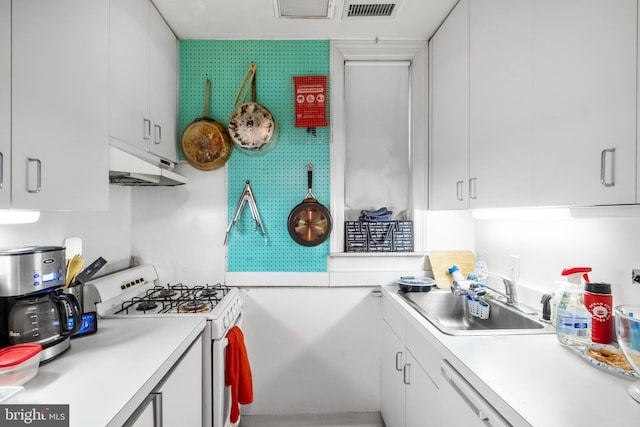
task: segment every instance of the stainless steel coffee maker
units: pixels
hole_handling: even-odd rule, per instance
[[[32,246],[16,249],[0,250],[0,348],[23,343],[37,343],[42,345],[41,362],[47,361],[70,348],[70,338],[80,328],[82,311],[75,296],[63,293],[66,273],[65,248],[57,246]]]

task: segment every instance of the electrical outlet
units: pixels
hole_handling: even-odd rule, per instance
[[[632,283],[636,284],[640,284],[640,269],[632,269]]]
[[[517,256],[513,255],[509,255],[508,262],[508,274],[509,278],[515,281],[519,280],[520,274],[520,258]]]

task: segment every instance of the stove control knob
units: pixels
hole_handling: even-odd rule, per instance
[[[229,320],[227,316],[225,315],[223,318],[223,324],[225,328],[228,328],[229,326]]]

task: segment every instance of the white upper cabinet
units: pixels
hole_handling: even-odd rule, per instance
[[[151,152],[173,162],[177,161],[177,40],[155,8],[148,0],[111,0],[110,91],[110,133],[111,137],[145,152]]]
[[[636,203],[636,135],[637,43],[638,13],[636,0],[470,0],[469,27],[464,29],[456,15],[460,3],[431,41],[432,72],[431,209],[504,207],[600,205]],[[460,57],[460,45],[469,34],[468,91],[464,100],[466,85],[460,77],[455,87],[454,76],[463,75],[465,64]],[[464,163],[468,155],[469,163],[468,181],[464,181],[451,162],[451,157],[458,157]],[[442,188],[455,192],[456,200],[442,198]],[[468,130],[468,152],[463,149],[464,132]],[[468,108],[468,125],[464,120],[463,113]],[[448,34],[455,23],[457,35]],[[459,36],[458,47],[451,42]]]
[[[151,6],[150,21],[150,31],[151,35],[150,58],[150,116],[152,120],[150,151],[159,156],[177,162],[177,143],[178,139],[177,118],[177,107],[178,43],[176,37],[155,8]]]
[[[431,136],[430,153],[430,199],[431,209],[440,210],[469,208],[469,38],[469,0],[461,0],[430,41]]]
[[[10,186],[11,126],[11,99],[10,95],[11,91],[11,0],[0,0],[0,108],[0,208],[6,208],[10,207]]]
[[[51,210],[105,210],[108,206],[108,88],[109,0],[31,0],[12,2],[11,63],[11,190],[11,208]],[[6,90],[6,64],[2,61],[0,76],[2,91]],[[2,25],[2,53],[6,56],[6,26]],[[2,120],[6,122],[6,98],[2,95]],[[5,126],[2,126],[2,146],[6,144]],[[3,9],[7,2],[3,0]]]
[[[531,204],[533,185],[533,165],[531,161],[533,149],[532,104],[532,91],[533,60],[531,53],[533,34],[532,22],[533,0],[485,0],[470,2],[470,94],[469,126],[470,130],[470,208],[527,206]]]
[[[536,0],[534,15],[536,34],[532,50],[535,58],[534,79],[534,100],[535,154],[532,161],[536,166],[535,205],[578,205],[635,203],[636,135],[637,0]]]

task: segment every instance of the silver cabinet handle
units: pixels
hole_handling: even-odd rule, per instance
[[[441,375],[451,386],[454,390],[476,415],[481,420],[488,426],[499,427],[506,427],[510,425],[506,421],[451,365],[445,360],[441,360]]]
[[[0,152],[0,189],[4,188],[3,187],[4,181],[4,156],[2,152]]]
[[[143,139],[148,141],[151,137],[151,122],[148,118],[143,118]]]
[[[402,355],[403,353],[401,351],[396,353],[396,369],[397,371],[401,371],[403,370],[402,363]]]
[[[459,201],[463,201],[463,196],[462,192],[463,186],[463,181],[457,181],[456,184],[456,199]]]
[[[39,193],[41,189],[42,175],[42,163],[40,159],[28,157],[27,162],[28,163],[32,162],[36,164],[36,188],[34,189],[29,188],[29,181],[27,178],[27,189],[28,193]],[[28,166],[27,169],[28,171]]]
[[[161,128],[161,126],[156,124],[154,126],[154,143],[156,144],[160,144],[162,139]]]
[[[602,150],[601,155],[601,169],[600,180],[601,184],[605,187],[611,187],[615,186],[615,148],[610,148]],[[611,169],[611,181],[606,181],[606,163],[607,153],[611,153],[612,158]]]
[[[477,178],[470,178],[469,181],[469,198],[472,199],[476,199],[476,190]]]
[[[163,417],[162,396],[162,392],[153,392],[149,394],[153,397],[153,403],[154,423],[154,427],[163,427]]]
[[[410,385],[410,364],[405,364],[403,370],[403,381],[405,385]]]

